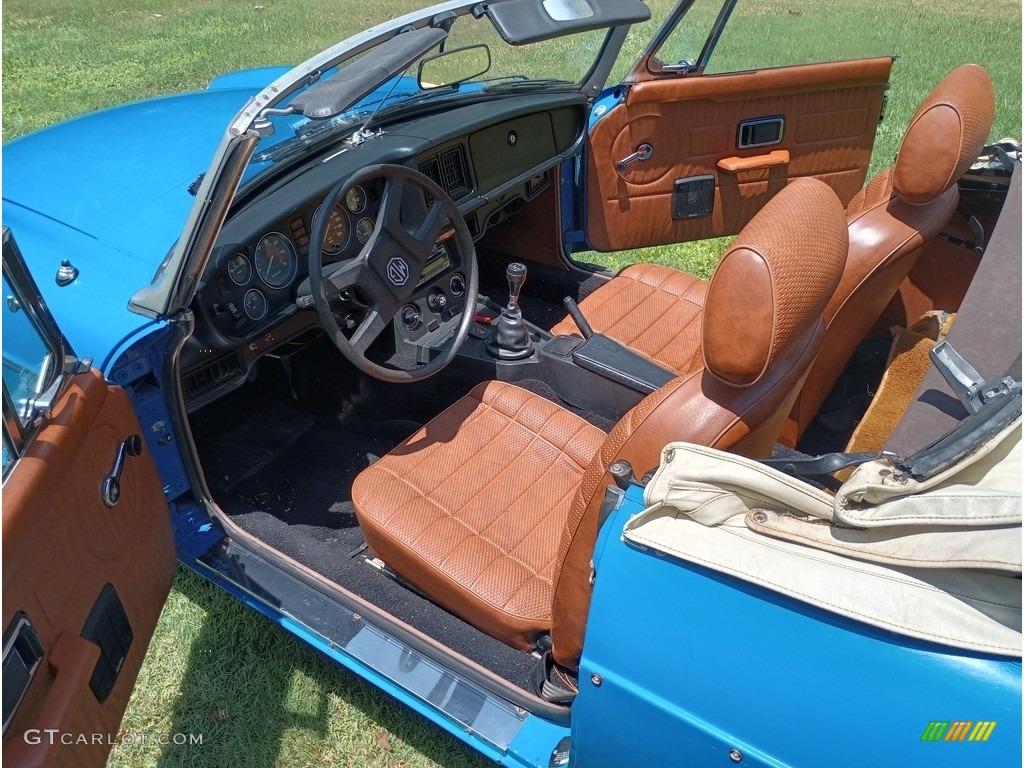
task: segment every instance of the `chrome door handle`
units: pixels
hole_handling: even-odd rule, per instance
[[[641,143],[634,152],[616,163],[616,170],[620,172],[625,170],[629,164],[639,161],[647,161],[653,154],[653,148],[651,144],[647,143]]]
[[[125,460],[129,456],[140,456],[142,451],[142,442],[138,433],[129,436],[120,444],[111,473],[105,479],[102,486],[101,495],[104,504],[109,508],[113,508],[119,501],[121,492],[120,485],[120,479]]]

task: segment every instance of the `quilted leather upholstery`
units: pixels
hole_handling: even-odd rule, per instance
[[[551,630],[554,659],[567,668],[576,668],[581,653],[590,599],[590,562],[596,537],[602,490],[614,481],[605,471],[611,460],[620,457],[629,461],[639,476],[658,465],[661,449],[672,440],[683,440],[752,456],[769,455],[786,415],[824,338],[824,324],[819,317],[800,341],[792,347],[754,387],[735,387],[704,371],[678,377],[644,399],[618,422],[588,469],[573,503],[560,546]]]
[[[641,263],[629,266],[583,301],[580,307],[593,328],[681,375],[702,367],[700,347],[701,320],[708,284],[692,275],[662,265]],[[550,329],[554,335],[582,335],[570,316]]]
[[[955,214],[959,200],[956,182],[981,151],[993,123],[994,95],[988,75],[980,66],[968,64],[955,69],[927,97],[911,121],[894,166],[880,173],[852,199],[847,208],[850,247],[842,282],[823,313],[828,329],[827,341],[810,371],[781,439],[794,445],[813,419],[861,340],[870,330],[913,267],[925,244],[939,234]]]
[[[610,482],[605,468],[616,456],[628,459],[639,474],[657,465],[662,446],[678,439],[759,456],[768,454],[825,335],[821,311],[840,277],[847,246],[842,206],[824,183],[808,178],[788,187],[758,215],[761,222],[726,259],[728,274],[712,279],[701,333],[704,351],[729,361],[721,345],[746,341],[736,330],[757,335],[761,350],[741,372],[742,384],[700,365],[700,347],[691,341],[692,369],[649,395],[623,417],[608,435],[545,399],[503,382],[484,383],[356,478],[352,497],[367,544],[396,572],[447,609],[514,647],[529,649],[540,633],[551,631],[554,659],[568,668],[578,664],[590,599],[589,573],[603,488]],[[769,303],[751,316],[768,318],[768,331],[743,323],[754,299]],[[636,269],[624,292],[648,290],[643,277],[656,272]],[[667,302],[688,309],[689,280],[667,283],[684,287]],[[724,325],[709,334],[707,313]],[[777,306],[779,297],[793,302],[793,307]],[[752,298],[735,293],[745,287],[752,289]],[[792,265],[813,262],[801,272]],[[812,227],[823,236],[809,237]]]
[[[796,180],[772,200],[749,222],[722,258],[710,283],[668,267],[641,263],[627,268],[580,303],[581,310],[593,328],[683,376],[706,366],[725,381],[748,386],[760,377],[823,309],[821,297],[831,296],[846,252],[847,234],[843,226],[839,201],[822,183],[809,177]],[[581,335],[570,317],[553,326],[552,333]]]
[[[482,384],[357,477],[353,487],[353,500],[364,536],[371,550],[395,571],[446,608],[491,635],[519,648],[530,648],[538,634],[549,631],[558,541],[584,472],[606,437],[602,431],[544,398],[509,384],[494,381]]]

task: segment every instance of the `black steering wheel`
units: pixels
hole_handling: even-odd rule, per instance
[[[312,299],[323,326],[340,352],[360,370],[383,381],[402,383],[421,380],[437,373],[453,359],[472,326],[478,295],[478,268],[474,244],[469,229],[451,197],[437,183],[413,168],[390,164],[379,164],[366,167],[333,188],[313,219],[309,248],[309,274]],[[325,266],[322,245],[328,218],[349,188],[382,179],[383,189],[373,232],[356,258]],[[374,362],[366,355],[371,345],[394,324],[397,342],[415,347],[415,365],[395,367]],[[329,302],[341,293],[356,293],[369,305],[355,328],[345,333]],[[456,272],[463,275],[461,291],[447,288]],[[414,309],[431,320],[416,327],[412,321]],[[433,266],[428,280],[422,278],[428,264]],[[401,311],[404,322],[392,323]]]

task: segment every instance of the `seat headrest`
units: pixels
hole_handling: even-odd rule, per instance
[[[706,369],[727,384],[745,387],[756,382],[816,324],[839,283],[845,264],[848,248],[847,222],[843,207],[833,190],[822,181],[810,177],[794,180],[765,205],[735,239],[718,264],[708,287],[702,325],[702,350]]]
[[[893,170],[893,191],[906,203],[918,205],[931,201],[955,183],[978,157],[991,130],[995,109],[995,98],[992,83],[985,69],[975,64],[965,64],[954,70],[941,81],[923,102],[912,119],[902,141]]]

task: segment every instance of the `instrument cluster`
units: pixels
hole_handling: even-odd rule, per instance
[[[218,329],[234,337],[245,337],[269,324],[293,305],[297,286],[307,277],[309,237],[314,217],[320,214],[323,204],[322,200],[317,205],[276,223],[253,242],[225,249],[213,281],[206,289],[206,304]],[[376,211],[380,201],[380,190],[372,186],[365,187],[357,185],[350,188],[328,215],[322,245],[325,262],[356,257],[374,232]]]

